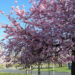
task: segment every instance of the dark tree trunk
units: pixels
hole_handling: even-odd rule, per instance
[[[72,61],[72,66],[71,71],[71,75],[75,75],[75,51],[72,51],[72,55],[74,55],[74,61]]]
[[[40,63],[38,63],[38,75],[40,75]]]
[[[72,62],[72,66],[71,75],[75,75],[75,62]]]
[[[41,64],[41,68],[42,70],[42,66]]]
[[[75,37],[73,37],[72,40],[74,44],[73,46],[72,53],[73,57],[74,55],[74,61],[72,61],[72,66],[71,71],[71,75],[75,75]]]
[[[59,67],[62,67],[62,62],[59,62]]]

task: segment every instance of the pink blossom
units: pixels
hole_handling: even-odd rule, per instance
[[[29,15],[29,12],[26,12],[26,15]]]
[[[33,2],[33,5],[36,5],[36,2]]]
[[[19,2],[16,0],[15,3],[16,4]]]
[[[15,25],[19,25],[21,23],[17,22],[16,21]]]
[[[35,9],[35,7],[33,5],[30,9],[30,11],[34,11]]]
[[[13,14],[13,11],[11,11],[10,14]]]
[[[46,8],[44,4],[40,4],[39,8],[40,6],[40,11],[42,11],[46,9]]]
[[[30,4],[32,1],[33,0],[29,0]]]
[[[10,8],[14,9],[16,7],[13,6]]]
[[[52,4],[57,0],[50,0],[50,3]]]
[[[21,10],[19,9],[15,9],[15,11],[17,15],[21,15]]]
[[[26,6],[22,5],[22,9],[23,8]]]
[[[21,10],[21,13],[24,18],[25,15],[25,10]]]
[[[74,2],[70,0],[72,4],[67,5],[69,6],[64,6],[65,4],[64,0],[40,0],[40,2],[37,2],[37,5],[35,6],[32,6],[27,16],[26,12],[27,13],[24,9],[20,9],[18,5],[15,9],[13,8],[16,13],[16,16],[15,15],[12,20],[12,17],[9,15],[7,15],[8,18],[11,23],[11,26],[7,25],[6,25],[1,28],[5,28],[4,33],[8,34],[7,35],[5,39],[8,39],[8,45],[7,43],[6,46],[7,50],[8,48],[9,57],[12,55],[10,54],[12,51],[13,49],[16,54],[15,56],[21,52],[22,51],[22,55],[21,53],[20,59],[16,59],[23,64],[24,64],[28,65],[33,64],[37,62],[45,62],[46,60],[48,61],[52,61],[51,59],[53,55],[53,61],[56,56],[59,56],[59,59],[57,58],[55,59],[59,60],[60,58],[60,61],[64,62],[69,61],[66,59],[70,59],[66,57],[71,57],[71,53],[72,54],[69,49],[74,49],[73,45],[75,45],[71,43],[75,43],[75,37],[72,36],[75,35],[75,27],[74,16],[73,18],[74,14],[75,13],[71,13],[74,12],[74,7],[73,9]],[[25,28],[23,25],[23,29],[21,26],[22,22],[25,26]],[[23,51],[21,50],[23,46],[24,47],[26,48]],[[68,8],[69,12],[68,11],[64,11]],[[69,32],[71,35],[70,37],[68,34]],[[71,59],[75,60],[73,55],[73,57]],[[52,1],[52,4],[48,3],[49,2],[50,2]],[[72,38],[74,38],[73,40],[72,42]],[[63,8],[65,8],[65,10],[64,10]],[[16,17],[17,15],[19,17]],[[54,61],[58,62],[56,60]],[[56,3],[54,2],[57,1]],[[58,50],[56,49],[59,48]],[[66,55],[69,54],[68,56]],[[32,1],[34,0],[30,0]],[[36,2],[36,0],[34,1]],[[65,0],[67,1],[69,0]],[[35,3],[33,4],[35,5]],[[1,10],[0,12],[2,12]],[[7,38],[11,38],[9,39]],[[23,63],[22,61],[23,59]],[[62,2],[59,2],[60,1]],[[59,12],[61,13],[58,13]],[[64,34],[65,33],[67,34]]]
[[[0,13],[3,14],[4,14],[4,12],[0,10]]]
[[[19,9],[19,6],[16,6],[16,9]]]

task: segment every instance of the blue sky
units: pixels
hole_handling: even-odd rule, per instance
[[[7,15],[11,10],[11,7],[16,5],[14,3],[15,0],[0,0],[0,10],[4,11]],[[31,3],[30,5],[29,0],[18,0],[18,5],[22,6],[20,5],[24,4],[25,6],[26,11],[28,11],[31,6]],[[0,24],[9,24],[9,20],[4,16],[0,14]],[[0,29],[0,41],[3,37],[4,36],[1,36],[3,33],[4,35],[3,30],[4,29]]]

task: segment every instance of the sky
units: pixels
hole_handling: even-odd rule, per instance
[[[0,10],[4,11],[6,14],[10,13],[12,5],[13,6],[15,6],[14,2],[15,0],[0,0]],[[18,1],[18,5],[22,6],[20,5],[24,4],[25,6],[26,11],[28,11],[31,6],[31,3],[30,5],[29,0],[17,0]],[[9,24],[9,20],[4,16],[0,14],[0,25],[3,24],[1,25],[5,24]],[[5,37],[1,36],[4,34],[3,31],[3,29],[0,29],[0,40]]]

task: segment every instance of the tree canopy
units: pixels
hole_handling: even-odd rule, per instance
[[[23,10],[24,4],[20,9],[18,5],[15,8],[13,5],[11,13],[8,15],[6,14],[2,11],[0,11],[1,14],[3,14],[9,19],[10,23],[11,24],[2,25],[2,28],[5,28],[4,33],[6,33],[7,34],[5,38],[2,40],[8,39],[8,42],[6,46],[4,47],[7,49],[6,54],[8,56],[7,60],[8,58],[10,61],[10,56],[12,51],[16,52],[15,53],[14,57],[18,59],[17,60],[16,62],[18,61],[21,63],[19,64],[24,64],[28,65],[33,64],[39,62],[46,62],[47,60],[52,61],[52,59],[51,59],[53,55],[56,56],[60,56],[63,62],[65,62],[69,60],[73,60],[72,51],[74,43],[73,40],[75,40],[75,9],[74,11],[75,5],[75,1],[73,0],[31,0],[32,4],[33,4],[29,12],[26,12],[24,8]],[[17,16],[12,16],[14,14]],[[17,4],[17,1],[14,2]],[[67,55],[68,53],[69,57]],[[71,53],[71,57],[70,55]],[[22,26],[23,25],[25,26]]]

